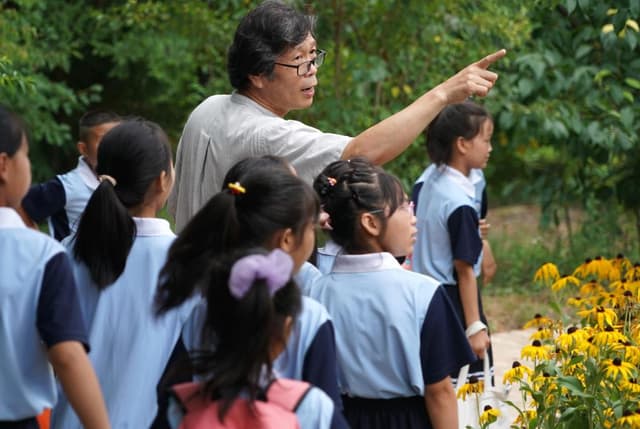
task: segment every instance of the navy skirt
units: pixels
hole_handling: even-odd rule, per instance
[[[352,429],[423,429],[432,427],[428,417],[424,397],[418,396],[402,398],[382,399],[355,398],[346,396],[342,396],[344,410],[344,414],[349,424]]]
[[[464,328],[466,325],[463,309],[461,302],[458,285],[453,285],[445,284],[443,286]],[[479,359],[470,365],[469,374],[479,373],[483,373],[484,369],[484,364],[483,360]],[[481,321],[488,326],[487,320],[483,310],[481,295],[478,292],[478,305]],[[490,345],[486,355],[489,359],[491,371],[493,372],[493,358],[492,349]],[[453,379],[457,379],[459,373],[451,374],[450,375]]]

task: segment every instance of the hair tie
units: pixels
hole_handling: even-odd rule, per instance
[[[113,177],[109,175],[104,174],[98,176],[98,179],[100,183],[107,181],[114,187],[116,186],[117,182]]]
[[[253,285],[257,279],[261,279],[266,282],[271,297],[290,280],[294,263],[290,255],[280,249],[275,249],[265,256],[256,254],[243,257],[236,261],[232,267],[229,280],[229,288],[231,295],[238,299],[243,298]]]
[[[231,193],[235,195],[244,194],[246,193],[246,189],[238,182],[233,182],[235,183],[228,183],[228,187],[231,191]]]
[[[327,180],[330,186],[332,187],[336,185],[337,181],[335,178],[331,177],[327,177]]]

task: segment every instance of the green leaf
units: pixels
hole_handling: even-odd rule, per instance
[[[570,14],[575,10],[576,6],[576,0],[567,0],[566,5],[567,13]]]
[[[640,80],[633,78],[625,78],[624,81],[627,85],[635,89],[640,90]]]

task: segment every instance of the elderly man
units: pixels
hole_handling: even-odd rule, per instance
[[[446,105],[464,100],[471,95],[485,96],[497,80],[497,74],[486,69],[506,54],[505,50],[498,51],[467,67],[426,93],[402,110],[376,124],[354,137],[322,132],[298,121],[284,119],[289,111],[311,107],[317,84],[317,72],[324,60],[325,52],[318,49],[313,33],[315,19],[277,1],[266,1],[246,15],[239,24],[229,51],[227,68],[230,81],[235,90],[231,95],[214,95],[203,101],[191,114],[184,128],[177,151],[175,187],[169,201],[169,209],[176,219],[176,230],[180,231],[189,220],[222,185],[221,181],[229,168],[237,162],[249,156],[274,155],[287,159],[302,178],[310,182],[325,165],[337,159],[365,156],[377,164],[383,164],[399,155]]]

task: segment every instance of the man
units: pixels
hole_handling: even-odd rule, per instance
[[[175,218],[178,232],[209,198],[221,188],[224,175],[233,164],[249,156],[276,155],[288,160],[303,179],[310,182],[325,165],[337,159],[365,156],[378,165],[394,159],[415,139],[442,108],[449,104],[462,101],[471,95],[485,96],[493,86],[498,76],[486,68],[507,53],[500,50],[469,66],[423,95],[404,109],[376,124],[355,137],[325,133],[297,121],[283,119],[289,111],[311,107],[317,82],[316,72],[323,62],[325,53],[318,49],[313,34],[315,19],[277,1],[266,1],[246,15],[239,24],[229,51],[227,69],[230,81],[235,90],[231,95],[214,95],[202,102],[190,115],[179,143],[176,160],[176,183],[169,201],[169,211]]]

